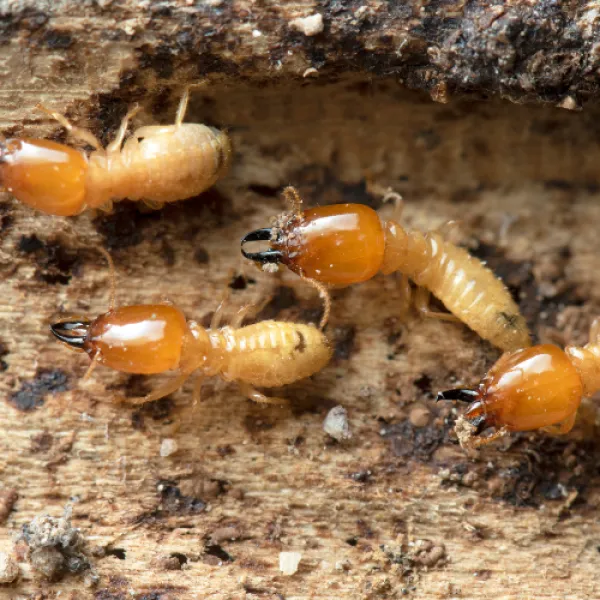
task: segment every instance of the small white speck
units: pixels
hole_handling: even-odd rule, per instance
[[[260,30],[254,29],[252,32],[252,36],[255,38],[257,38],[262,36],[262,32]]]
[[[161,457],[167,457],[172,455],[177,452],[179,448],[176,440],[169,438],[164,438],[161,443],[159,452]]]
[[[291,576],[297,572],[299,564],[302,558],[302,554],[298,552],[281,552],[279,555],[279,568],[281,572],[285,575]]]
[[[323,426],[324,431],[333,438],[338,441],[349,440],[352,436],[349,427],[346,408],[338,405],[329,411],[324,421]]]
[[[307,36],[314,36],[323,31],[324,27],[323,17],[320,13],[316,13],[306,17],[301,17],[291,20],[289,23],[290,28],[299,31]]]

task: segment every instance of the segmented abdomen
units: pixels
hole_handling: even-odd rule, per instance
[[[197,195],[209,188],[226,172],[230,162],[231,146],[227,134],[216,129],[200,124],[186,123],[179,126],[150,126],[139,129],[128,139],[120,153],[109,155],[94,153],[90,158],[87,204],[93,207],[99,206],[110,200],[116,201],[125,198],[132,200],[146,200],[157,203],[173,202]]]
[[[530,336],[525,320],[504,284],[493,272],[465,250],[445,240],[438,234],[425,234],[418,232],[406,232],[396,223],[389,221],[386,225],[386,249],[382,271],[388,273],[398,270],[409,276],[417,285],[425,287],[441,300],[448,309],[482,337],[505,351],[509,351],[530,346]]]
[[[223,375],[230,379],[243,381],[259,387],[274,387],[291,383],[309,376],[323,368],[330,360],[331,350],[324,334],[314,326],[276,321],[264,321],[232,331],[225,338],[226,363]]]
[[[145,199],[160,202],[169,202],[184,199],[198,194],[212,186],[226,168],[229,159],[230,147],[227,135],[215,129],[200,124],[186,123],[171,132],[148,137],[139,142],[138,152],[130,166],[133,172],[137,169],[143,174],[141,184],[130,199]]]
[[[565,352],[579,373],[584,388],[583,392],[584,396],[590,396],[596,393],[600,388],[600,344],[596,342],[590,342],[583,347],[569,346],[565,347]]]

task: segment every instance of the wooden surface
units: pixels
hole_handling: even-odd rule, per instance
[[[193,319],[206,320],[229,282],[232,308],[274,294],[261,318],[314,320],[320,308],[317,296],[292,275],[268,276],[241,262],[237,239],[283,210],[279,188],[293,182],[310,204],[357,200],[380,208],[380,199],[366,191],[365,177],[400,191],[406,199],[405,224],[427,230],[453,218],[461,221],[457,237],[501,274],[514,292],[539,341],[585,343],[590,321],[600,310],[598,109],[590,105],[578,113],[545,106],[520,106],[495,99],[476,103],[450,94],[448,104],[432,103],[421,63],[402,62],[402,79],[427,92],[409,92],[375,55],[354,53],[336,35],[320,38],[288,33],[283,21],[323,9],[327,33],[334,32],[333,5],[296,4],[280,11],[275,4],[204,2],[136,3],[129,2],[55,3],[57,16],[48,15],[42,2],[23,3],[3,21],[0,112],[2,131],[12,134],[64,136],[33,111],[38,100],[62,111],[107,140],[130,102],[138,100],[145,106],[135,125],[172,121],[182,83],[211,75],[209,85],[194,96],[187,119],[228,127],[237,150],[231,174],[212,192],[156,213],[123,202],[112,216],[59,219],[36,214],[4,195],[0,208],[0,431],[0,517],[0,550],[21,556],[22,580],[0,592],[10,598],[183,599],[379,598],[580,599],[600,596],[599,453],[594,402],[587,402],[574,433],[560,440],[526,433],[470,459],[457,447],[451,430],[453,409],[431,401],[437,390],[477,381],[499,354],[461,325],[398,318],[399,289],[393,276],[335,292],[333,316],[327,331],[337,349],[334,361],[316,377],[280,391],[293,401],[294,409],[251,405],[231,386],[215,380],[204,385],[202,403],[194,408],[187,386],[167,401],[139,409],[110,404],[113,393],[139,394],[156,382],[99,369],[88,384],[79,383],[88,361],[52,340],[47,326],[58,314],[97,314],[107,309],[109,272],[94,245],[110,247],[117,266],[119,304],[172,299]],[[70,574],[50,583],[35,576],[14,537],[39,513],[60,517],[67,504],[87,543],[92,572]],[[348,410],[353,439],[335,444],[321,429],[327,411],[339,403]],[[314,64],[286,43],[306,49],[312,40],[325,54],[325,73],[301,75]],[[301,552],[300,571],[288,577],[279,572],[279,552]],[[281,35],[281,65],[260,47]],[[162,440],[175,439],[179,450],[167,458],[159,454]],[[495,74],[489,81],[490,90],[505,91]],[[517,1],[506,11],[530,10]],[[424,11],[449,9],[430,2]],[[358,31],[367,47],[369,27]]]

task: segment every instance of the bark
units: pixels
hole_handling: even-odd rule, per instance
[[[336,291],[328,333],[336,350],[332,364],[311,379],[276,391],[292,400],[293,409],[255,406],[244,399],[233,384],[206,381],[200,406],[192,406],[189,385],[166,400],[139,408],[112,403],[113,396],[142,394],[162,379],[132,377],[99,368],[87,384],[80,381],[88,360],[56,344],[46,327],[58,313],[96,315],[107,310],[109,273],[96,245],[110,248],[117,266],[117,303],[150,303],[169,297],[192,319],[208,321],[225,289],[231,289],[230,311],[273,295],[260,317],[314,322],[321,308],[315,293],[291,273],[273,277],[241,262],[237,240],[284,209],[278,190],[292,182],[310,205],[346,201],[366,203],[391,216],[367,181],[398,190],[405,198],[404,224],[428,230],[452,219],[461,221],[455,236],[505,278],[539,341],[586,343],[589,324],[600,308],[598,109],[591,102],[579,113],[547,105],[576,108],[596,93],[597,15],[593,3],[386,2],[149,2],[64,0],[55,2],[0,2],[0,126],[5,134],[64,138],[64,132],[33,109],[40,100],[108,141],[133,101],[144,107],[134,125],[172,122],[183,84],[207,80],[194,94],[186,120],[228,128],[236,149],[233,171],[213,191],[152,213],[124,201],[112,214],[62,219],[36,214],[4,194],[0,208],[0,550],[18,558],[23,578],[3,591],[10,598],[182,599],[358,598],[594,598],[599,596],[600,543],[597,417],[593,399],[582,407],[576,431],[564,439],[525,433],[470,458],[456,446],[453,407],[434,404],[435,391],[478,381],[499,354],[463,326],[400,315],[401,289],[393,276]],[[60,518],[67,504],[86,544],[84,561],[54,571],[52,583],[35,575],[23,541],[13,538],[41,512]],[[337,443],[321,429],[328,410],[337,404],[347,408],[353,438]],[[279,572],[279,553],[300,552],[299,572],[288,577]],[[500,96],[535,104],[525,107],[500,100]]]

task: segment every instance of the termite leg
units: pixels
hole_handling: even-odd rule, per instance
[[[400,278],[399,286],[400,288],[401,300],[399,313],[402,320],[406,320],[406,318],[410,310],[412,294],[412,290],[409,279],[406,275],[402,274]]]
[[[271,296],[269,294],[262,302],[255,304],[249,304],[241,307],[237,312],[230,325],[234,330],[240,327],[246,318],[255,316],[262,311],[265,307],[271,300]]]
[[[201,399],[201,388],[204,378],[201,374],[196,377],[194,381],[192,397],[194,406],[200,403]]]
[[[382,203],[393,202],[394,207],[392,215],[394,221],[400,221],[403,213],[404,207],[404,201],[401,195],[396,192],[391,189],[393,188],[388,188],[385,192],[383,196]]]
[[[141,107],[136,104],[129,110],[123,118],[117,132],[114,140],[107,146],[106,151],[109,154],[119,152],[121,148],[123,142],[128,128],[129,122],[139,111]]]
[[[576,417],[577,412],[575,412],[560,423],[546,427],[543,429],[550,434],[557,435],[563,435],[568,433],[573,427],[575,423]]]
[[[502,427],[491,434],[487,436],[483,437],[476,437],[472,438],[469,442],[469,446],[473,448],[479,448],[482,446],[487,445],[496,441],[508,435],[508,430],[506,427]]]
[[[142,397],[118,397],[114,400],[130,404],[142,404],[158,400],[175,392],[182,386],[189,377],[190,373],[184,373],[174,378],[147,395]]]
[[[227,286],[220,302],[217,308],[213,314],[210,324],[210,329],[213,330],[217,329],[221,326],[222,317],[230,295],[230,290],[228,286]],[[236,271],[233,269],[229,269],[226,281],[230,281]],[[247,309],[250,310],[253,305],[248,305]],[[245,312],[242,316],[242,321],[246,314]],[[245,310],[243,308],[239,310]]]
[[[589,338],[589,343],[595,343],[600,341],[600,317],[596,317],[593,321],[590,327]]]
[[[239,387],[241,392],[248,398],[256,403],[265,404],[289,405],[289,400],[279,397],[270,397],[265,395],[258,391],[250,385],[243,382],[239,382]]]
[[[107,213],[111,213],[114,205],[113,200],[109,200],[94,208],[102,212]]]
[[[194,84],[189,84],[184,88],[184,92],[181,99],[176,116],[175,122],[175,126],[180,126],[183,122],[186,113],[189,100],[190,90],[194,88],[204,87],[207,82],[202,80],[201,82]]]
[[[190,99],[190,90],[194,87],[200,87],[206,84],[204,82],[186,85],[183,91],[183,96],[181,96],[181,100],[179,102],[179,107],[177,110],[177,114],[175,117],[175,126],[178,127],[182,124],[187,110],[187,106]]]
[[[385,204],[391,201],[394,205],[394,209],[392,215],[393,220],[398,221],[401,219],[404,207],[404,202],[402,196],[391,187],[385,187],[380,184],[373,181],[367,175],[366,180],[366,188],[368,193],[382,197],[382,203]]]
[[[115,305],[116,285],[116,273],[114,263],[110,254],[107,250],[100,246],[98,246],[98,251],[104,256],[107,261],[109,268],[110,285],[109,306],[109,312],[113,310]]]
[[[220,327],[223,315],[227,302],[229,298],[229,290],[226,290],[220,302],[212,316],[209,328],[212,330],[216,330]]]
[[[162,202],[144,199],[143,204],[151,210],[154,211],[163,209],[164,203]]]
[[[430,293],[426,288],[418,287],[415,292],[414,297],[415,305],[417,309],[424,317],[431,318],[452,322],[459,322],[461,319],[450,313],[445,313],[431,310],[429,306],[430,297]]]
[[[45,113],[63,126],[73,138],[77,139],[91,146],[98,151],[102,150],[102,146],[98,139],[88,130],[72,125],[64,116],[57,112],[51,110],[40,103],[36,105],[37,109]]]
[[[445,238],[451,237],[453,233],[457,230],[460,225],[460,221],[454,220],[450,220],[441,224],[432,231],[432,233],[438,234]]]

